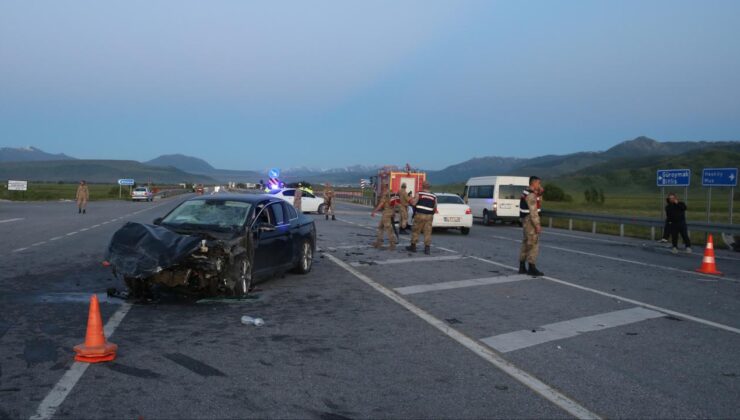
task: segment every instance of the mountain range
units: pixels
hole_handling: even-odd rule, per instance
[[[693,167],[698,162],[712,166],[737,166],[740,161],[740,141],[713,142],[705,141],[660,142],[644,136],[620,143],[603,152],[582,152],[563,155],[548,155],[532,158],[501,157],[497,156],[477,157],[439,170],[427,171],[428,179],[436,185],[462,183],[474,176],[502,174],[527,176],[534,174],[578,187],[594,182],[618,182],[631,184],[640,179],[639,185],[654,183],[655,164],[662,168],[681,167]],[[217,183],[230,181],[253,182],[266,179],[268,170],[233,170],[217,169],[203,159],[179,154],[163,155],[145,162],[104,160],[78,160],[63,154],[50,154],[32,147],[16,149],[5,147],[0,149],[0,179],[12,178],[53,181],[73,181],[87,179],[93,182],[111,182],[120,177],[151,180],[155,182],[188,182]],[[341,185],[357,185],[360,179],[375,175],[380,166],[355,165],[328,169],[302,167],[282,170],[281,178],[287,182],[305,181],[315,183],[330,182]],[[696,176],[701,168],[694,170]]]

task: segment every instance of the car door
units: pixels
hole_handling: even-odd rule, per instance
[[[292,235],[289,217],[285,203],[281,202],[270,203],[269,209],[274,217],[276,230],[273,232],[275,243],[275,266],[281,266],[286,265],[291,263],[293,251],[291,237]]]
[[[254,237],[255,250],[254,251],[254,273],[262,273],[271,270],[276,264],[276,257],[275,255],[278,235],[276,230],[272,231],[260,229],[264,226],[274,226],[275,222],[275,218],[268,203],[262,203],[257,206],[255,220],[252,233]]]

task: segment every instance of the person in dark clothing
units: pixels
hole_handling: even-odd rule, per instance
[[[686,252],[691,254],[691,245],[686,222],[686,213],[687,207],[685,203],[680,201],[678,197],[675,193],[670,193],[668,196],[668,203],[665,208],[666,214],[666,220],[671,237],[673,247],[672,252],[677,254],[678,235],[680,234],[683,241],[686,247]]]

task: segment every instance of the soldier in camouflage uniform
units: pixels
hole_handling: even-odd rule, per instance
[[[410,246],[406,247],[407,251],[416,252],[416,244],[422,232],[424,235],[424,244],[425,246],[424,253],[429,255],[430,251],[432,236],[432,224],[437,205],[437,197],[430,192],[430,184],[425,181],[422,186],[422,190],[417,193],[416,197],[412,200],[412,204],[416,207],[416,212],[414,216],[413,222],[411,242]]]
[[[300,213],[302,212],[302,186],[303,185],[299,184],[294,193],[294,199],[293,204],[296,210]]]
[[[537,269],[536,262],[539,251],[539,236],[542,230],[539,212],[541,207],[541,195],[543,191],[541,187],[541,179],[535,176],[531,176],[529,182],[529,187],[523,191],[520,201],[520,216],[523,228],[523,240],[520,253],[519,262],[519,274],[528,274],[537,277],[545,275]],[[529,265],[528,270],[525,263]]]
[[[400,216],[400,222],[399,233],[407,234],[408,220],[408,212],[409,198],[406,184],[402,182],[401,187],[399,194],[400,202],[400,210],[399,208]]]
[[[325,217],[327,221],[331,213],[332,220],[336,220],[334,212],[334,191],[332,188],[330,183],[325,183],[324,193]]]
[[[373,218],[378,211],[382,211],[382,215],[377,230],[377,238],[373,245],[376,248],[382,248],[384,239],[383,237],[384,233],[388,236],[390,245],[388,250],[394,250],[396,246],[396,240],[392,226],[395,204],[392,204],[388,185],[383,185],[378,204],[371,214]]]

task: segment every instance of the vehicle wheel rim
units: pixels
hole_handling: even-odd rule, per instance
[[[242,263],[241,277],[240,281],[241,291],[242,295],[246,295],[248,292],[251,285],[251,267],[249,261],[245,260]]]
[[[309,243],[305,243],[304,245],[303,254],[302,264],[305,271],[309,270],[311,265],[312,259],[312,251],[311,247]]]

